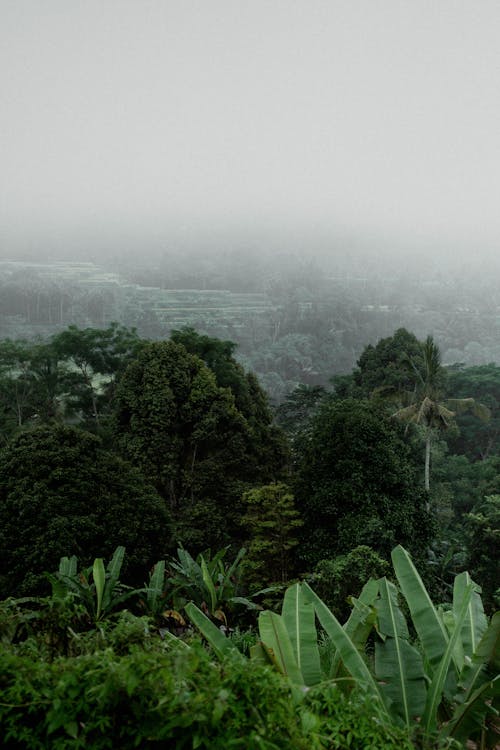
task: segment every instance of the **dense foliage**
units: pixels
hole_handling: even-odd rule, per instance
[[[0,634],[4,647],[0,655],[0,726],[7,747],[96,747],[156,747],[161,740],[186,748],[228,746],[242,747],[353,748],[460,748],[460,740],[477,740],[485,750],[495,747],[495,701],[498,695],[498,639],[500,631],[499,612],[489,622],[484,613],[478,588],[465,572],[455,578],[452,607],[442,621],[406,551],[400,545],[391,552],[395,575],[418,639],[419,649],[412,644],[396,586],[385,577],[367,580],[359,597],[351,599],[351,610],[344,626],[307,583],[290,585],[284,594],[280,614],[267,609],[259,613],[258,636],[246,657],[239,649],[245,642],[239,633],[226,637],[210,618],[219,616],[200,603],[207,615],[192,600],[183,608],[194,626],[201,631],[213,652],[209,655],[186,628],[182,639],[157,626],[154,617],[138,617],[123,608],[124,596],[117,596],[124,549],[118,547],[105,572],[102,558],[94,560],[93,575],[98,608],[86,619],[80,595],[82,576],[75,576],[76,565],[66,557],[61,560],[59,573],[53,579],[53,596],[42,599],[10,599],[0,604]],[[126,594],[132,607],[164,589],[153,573],[148,588]],[[208,566],[201,557],[200,579],[208,584]],[[187,555],[182,567],[186,574],[194,561]]]
[[[222,664],[216,664],[202,648],[195,645],[189,649],[131,648],[129,653],[120,655],[110,649],[73,658],[61,658],[50,664],[7,652],[0,656],[0,689],[3,695],[0,710],[0,729],[5,750],[41,750],[47,748],[70,750],[83,747],[99,748],[157,748],[166,746],[189,750],[196,748],[214,750],[229,747],[245,750],[332,750],[348,746],[356,750],[378,749],[411,750],[412,745],[403,730],[381,723],[377,712],[361,693],[348,700],[335,688],[313,692],[298,706],[294,700],[291,688],[270,668],[235,657]]]
[[[55,570],[62,554],[75,554],[87,564],[98,554],[109,555],[118,544],[126,545],[130,551],[127,563],[128,576],[132,581],[142,574],[143,569],[164,554],[170,542],[169,516],[164,505],[155,490],[136,469],[119,457],[105,449],[98,437],[69,425],[39,426],[20,434],[0,453],[0,587],[4,596],[25,593],[33,593],[43,586],[43,572]]]
[[[7,599],[0,607],[0,638],[8,648],[2,657],[8,701],[0,707],[0,720],[12,747],[152,746],[165,742],[187,747],[324,748],[409,746],[410,739],[428,749],[438,742],[435,732],[478,739],[480,730],[467,713],[469,735],[454,723],[461,712],[493,706],[491,646],[500,621],[486,618],[499,603],[497,578],[500,476],[497,427],[500,367],[445,368],[433,337],[422,342],[403,328],[364,350],[353,374],[334,378],[330,389],[306,377],[274,414],[256,377],[235,360],[235,345],[186,328],[174,331],[170,340],[148,341],[114,323],[103,329],[67,328],[45,341],[0,341],[0,596],[52,594],[42,599]],[[273,351],[294,378],[309,368],[305,335],[277,336]],[[225,659],[222,668],[212,663],[193,639],[190,620]],[[469,682],[471,664],[477,664],[479,705]],[[27,669],[33,666],[33,700],[27,698]],[[468,567],[483,590],[484,608],[477,587],[463,571]],[[306,580],[287,589],[280,616],[276,611],[287,583]],[[408,556],[401,544],[414,556],[422,575],[416,574]],[[278,682],[268,663],[290,681]],[[392,551],[398,586],[388,567]],[[354,683],[372,696],[350,691]],[[237,649],[252,655],[248,666]],[[429,647],[427,628],[435,634]]]
[[[238,537],[238,521],[242,492],[256,481],[269,481],[279,473],[283,459],[282,449],[266,419],[256,428],[236,406],[234,395],[229,388],[219,387],[213,373],[199,357],[191,354],[180,344],[170,341],[148,344],[127,368],[116,389],[116,439],[123,452],[156,487],[172,512],[177,539],[201,549],[212,545],[219,546]]]
[[[432,516],[427,510],[423,491],[420,487],[410,453],[397,428],[386,419],[382,410],[369,401],[351,399],[343,401],[330,398],[324,401],[313,421],[311,435],[304,448],[297,471],[296,488],[297,506],[304,520],[300,553],[310,566],[321,560],[343,554],[360,544],[365,544],[386,557],[397,541],[402,542],[418,555],[422,554],[433,535]]]

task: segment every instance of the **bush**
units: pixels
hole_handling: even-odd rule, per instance
[[[303,699],[297,699],[287,682],[269,667],[237,656],[216,665],[198,642],[190,648],[180,646],[167,650],[163,644],[153,653],[134,646],[128,654],[119,656],[110,649],[74,658],[64,658],[48,663],[4,651],[0,656],[0,733],[3,738],[2,750],[46,750],[70,750],[87,747],[97,750],[112,748],[162,748],[218,750],[231,747],[237,750],[333,750],[349,747],[353,750],[410,750],[413,746],[403,730],[382,721],[375,708],[363,694],[344,695],[333,684],[312,689]]]
[[[3,696],[0,708],[0,733],[4,739],[3,750],[39,749],[50,747],[54,750],[90,747],[94,750],[105,748],[157,748],[161,747],[222,749],[229,746],[246,750],[272,748],[294,748],[305,750],[311,748],[285,682],[270,669],[240,658],[216,666],[201,647],[196,643],[192,649],[181,648],[163,653],[150,653],[137,649],[120,658],[110,650],[71,659],[61,659],[49,664],[5,653],[0,658],[0,690]]]
[[[377,709],[376,703],[365,694],[358,692],[347,695],[343,694],[335,684],[332,683],[311,689],[306,698],[305,706],[315,717],[320,717],[318,728],[324,748],[331,750],[387,750],[410,750],[414,747],[404,730],[394,725],[388,725],[381,717]]]
[[[351,610],[348,600],[350,596],[359,596],[364,585],[370,577],[377,579],[390,573],[390,565],[368,546],[361,545],[356,547],[347,554],[338,557],[332,560],[321,560],[316,566],[312,584],[315,591],[330,608],[337,618],[342,621],[347,618]]]

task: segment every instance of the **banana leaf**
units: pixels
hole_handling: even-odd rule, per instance
[[[185,610],[190,620],[200,632],[214,650],[217,655],[220,659],[230,654],[239,653],[235,646],[231,642],[221,631],[218,627],[211,622],[205,615],[194,603],[190,602],[185,606]]]
[[[312,602],[321,625],[336,647],[346,669],[362,689],[371,693],[379,701],[381,708],[385,706],[380,690],[367,665],[349,636],[332,613],[306,582],[302,584],[306,601]]]
[[[463,572],[455,577],[453,593],[453,611],[456,618],[466,587],[472,585],[473,589],[471,599],[464,624],[462,629],[461,638],[464,654],[471,658],[476,651],[479,643],[488,626],[480,594],[481,590],[479,586],[472,581],[468,572]]]
[[[95,558],[93,565],[93,578],[95,586],[97,599],[96,612],[95,616],[96,620],[99,619],[102,609],[103,599],[105,584],[105,570],[102,558]]]
[[[282,618],[290,638],[294,651],[298,667],[302,674],[304,683],[308,686],[318,684],[322,678],[315,620],[315,611],[312,603],[305,603],[300,583],[296,583],[288,588],[285,594],[282,606]]]
[[[115,588],[118,583],[125,554],[125,546],[118,546],[114,552],[111,560],[107,568],[105,579],[105,584],[103,594],[102,607],[103,611],[107,611],[111,606],[112,601]]]
[[[379,631],[384,640],[377,641],[375,648],[375,675],[382,684],[381,689],[389,708],[402,718],[408,729],[417,717],[421,716],[424,710],[426,697],[425,676],[421,654],[408,643],[409,635],[406,622],[397,602],[397,588],[385,578],[379,580],[380,596],[376,604]]]
[[[374,608],[374,604],[379,593],[379,582],[374,579],[369,579],[363,588],[358,598],[352,597],[351,600],[353,608],[347,621],[344,625],[344,629],[351,639],[357,646],[360,653],[364,652],[366,642],[376,620],[376,612]]]
[[[277,662],[280,671],[289,679],[291,683],[298,685],[304,685],[305,681],[302,673],[298,665],[290,637],[282,617],[274,612],[269,611],[265,611],[260,613],[258,622],[260,638],[265,648],[270,651],[271,658]]]
[[[394,569],[403,594],[407,602],[417,634],[423,647],[425,656],[433,672],[440,664],[449,642],[449,638],[444,624],[432,602],[428,593],[408,553],[402,546],[398,545],[391,553]],[[457,675],[459,671],[459,665],[454,662]]]
[[[369,579],[362,589],[359,598],[351,597],[352,610],[347,621],[343,627],[346,632],[358,650],[360,654],[364,654],[366,643],[371,632],[376,622],[377,615],[374,604],[379,592],[379,582],[373,579]],[[332,680],[345,672],[339,652],[337,651],[334,656],[329,676]]]
[[[255,610],[263,610],[262,606],[250,600],[245,597],[237,596],[233,596],[235,597],[231,597],[226,601],[230,604],[239,604],[244,606],[248,609]]]
[[[473,656],[472,660],[468,660],[460,676],[460,687],[463,693],[456,696],[456,700],[460,702],[467,702],[471,696],[483,683],[488,681],[495,677],[500,671],[500,612],[496,612],[493,616],[487,629],[478,645],[476,652]]]
[[[156,612],[160,598],[162,598],[165,573],[165,560],[160,560],[155,565],[148,585],[146,589],[147,594],[146,599],[149,612]]]
[[[231,565],[227,570],[224,575],[224,587],[228,582],[232,584],[232,580],[236,573],[241,562],[243,558],[246,554],[246,548],[240,548],[237,554],[235,559]]]
[[[446,628],[449,639],[453,635],[456,623],[456,616],[453,610],[444,610],[440,607],[438,607],[438,613],[442,620]],[[454,661],[461,673],[465,664],[465,656],[462,639],[458,637],[455,642],[453,657]]]
[[[270,653],[263,644],[259,641],[251,646],[249,650],[251,659],[263,665],[268,665],[269,663],[273,663],[274,667],[279,670],[278,665],[275,660],[272,662]]]
[[[77,572],[77,558],[74,554],[71,558],[66,557],[61,557],[59,567],[59,574],[63,576],[71,577],[76,576]]]
[[[443,691],[450,664],[453,657],[455,644],[459,637],[466,617],[473,589],[472,584],[464,590],[460,611],[456,619],[454,632],[449,639],[446,648],[442,657],[434,672],[431,683],[428,690],[426,704],[422,720],[422,725],[427,735],[436,730],[438,709],[443,699]]]
[[[210,574],[205,560],[203,556],[201,556],[201,568],[203,580],[206,589],[209,595],[210,599],[210,612],[213,614],[217,608],[217,594],[212,578]]]
[[[488,715],[499,716],[499,710],[494,707],[499,705],[500,695],[500,674],[484,683],[471,694],[468,700],[459,706],[451,720],[441,731],[441,736],[450,737],[464,743],[469,739],[477,737],[483,729]],[[498,733],[492,743],[488,743],[487,747],[497,747]]]

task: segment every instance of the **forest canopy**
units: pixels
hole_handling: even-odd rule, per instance
[[[264,573],[280,579],[305,574],[360,547],[386,561],[393,546],[402,542],[424,565],[424,571],[438,591],[446,591],[451,576],[469,563],[484,579],[487,605],[499,597],[486,571],[485,558],[477,555],[478,538],[491,550],[488,517],[496,524],[494,499],[499,493],[497,410],[500,367],[444,367],[434,340],[420,341],[404,328],[364,350],[354,371],[325,387],[304,384],[290,393],[278,410],[272,408],[259,380],[235,359],[235,344],[187,328],[176,330],[168,341],[149,341],[123,326],[115,324],[103,329],[67,328],[42,341],[0,341],[0,489],[3,549],[0,575],[6,595],[26,581],[40,582],[44,571],[54,567],[60,554],[77,554],[88,560],[121,544],[130,548],[129,573],[132,577],[140,562],[173,553],[180,543],[196,554],[208,549],[248,547],[247,585],[266,584]],[[399,414],[418,414],[418,399],[434,400],[444,424],[416,419],[399,420]]]

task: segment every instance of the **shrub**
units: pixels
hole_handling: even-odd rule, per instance
[[[54,750],[90,747],[94,750],[109,748],[156,748],[160,747],[220,749],[226,747],[256,750],[275,748],[305,750],[314,747],[308,740],[286,683],[270,669],[243,659],[228,660],[222,665],[213,665],[209,656],[197,643],[191,649],[181,648],[164,653],[148,653],[139,648],[120,658],[109,649],[92,655],[58,660],[50,665],[4,652],[0,657],[0,688],[3,697],[0,707],[0,733],[4,739],[3,750],[39,749],[50,747]]]
[[[349,596],[358,596],[367,580],[371,577],[376,579],[388,574],[391,566],[368,546],[361,545],[356,547],[347,554],[339,556],[332,560],[321,560],[316,566],[313,581],[314,589],[330,608],[339,620],[343,620],[349,615],[351,608],[348,601]]]
[[[388,724],[377,710],[376,702],[360,691],[345,696],[334,683],[312,689],[306,696],[305,707],[319,718],[318,733],[325,748],[329,750],[385,750],[410,750],[414,747],[404,730],[394,724]]]

